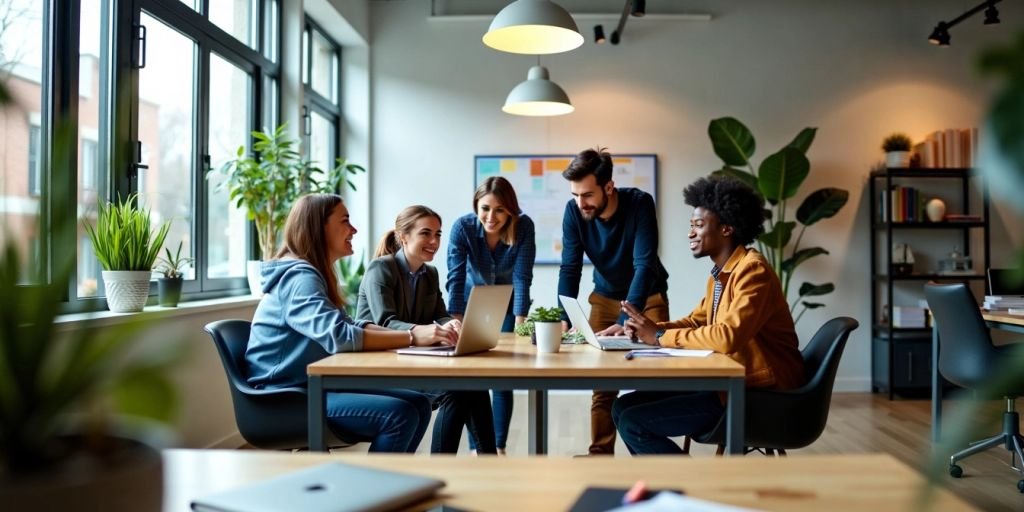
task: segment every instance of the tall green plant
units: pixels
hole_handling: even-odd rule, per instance
[[[343,298],[346,304],[345,309],[350,316],[355,316],[356,302],[360,285],[366,270],[365,263],[365,258],[361,257],[358,265],[355,265],[350,258],[340,258],[336,264],[336,271]]]
[[[802,184],[810,173],[810,163],[806,154],[816,135],[816,128],[803,128],[787,146],[766,157],[756,168],[751,159],[755,153],[756,142],[752,133],[744,124],[731,116],[712,120],[709,125],[708,132],[715,154],[723,161],[724,166],[712,174],[731,176],[748,184],[764,197],[769,206],[765,211],[766,232],[758,238],[759,249],[765,256],[781,280],[785,295],[789,297],[790,284],[797,267],[813,257],[830,254],[826,249],[819,247],[800,248],[800,243],[807,227],[837,214],[848,201],[849,193],[843,189],[828,187],[817,190],[805,196],[795,213],[795,220],[790,220],[788,208],[790,200],[796,197]],[[835,290],[832,282],[817,284],[805,282],[800,285],[797,296],[790,308],[795,312],[798,306],[802,306],[796,318],[797,322],[807,310],[822,307],[826,304],[804,300],[805,298],[826,295]],[[800,227],[794,242],[793,234]]]
[[[227,188],[230,200],[238,207],[246,209],[248,217],[256,226],[262,260],[268,260],[273,257],[279,236],[292,205],[303,194],[314,192],[322,193],[339,192],[346,186],[352,190],[357,190],[350,177],[366,169],[341,158],[337,159],[333,168],[323,171],[313,162],[300,156],[298,141],[288,136],[286,123],[272,130],[256,131],[251,133],[253,139],[252,154],[246,154],[245,146],[239,146],[235,158],[222,165],[218,172],[226,176],[226,180],[219,185],[217,189]]]
[[[86,223],[85,228],[91,241],[96,255],[104,270],[111,271],[148,271],[152,269],[162,247],[170,227],[170,221],[165,222],[153,233],[151,215],[149,209],[138,209],[137,204],[137,196],[134,194],[116,204],[99,202],[98,207],[98,214],[95,227]]]

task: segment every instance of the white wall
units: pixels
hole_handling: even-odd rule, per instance
[[[549,119],[518,118],[499,111],[505,96],[537,58],[500,53],[479,43],[489,21],[429,21],[430,2],[419,0],[370,2],[372,148],[370,166],[372,224],[360,234],[371,247],[405,205],[423,202],[439,211],[447,222],[471,210],[474,154],[571,153],[600,144],[615,152],[658,153],[660,161],[658,200],[663,260],[670,273],[669,290],[672,316],[686,314],[701,297],[710,262],[690,258],[684,236],[690,210],[680,199],[683,186],[720,166],[706,137],[708,120],[730,114],[751,127],[758,141],[757,162],[783,145],[805,126],[818,126],[818,137],[809,153],[813,168],[802,194],[823,186],[838,186],[851,191],[850,204],[835,218],[809,229],[802,245],[821,245],[833,253],[803,266],[795,281],[836,282],[838,292],[826,298],[829,307],[807,314],[798,327],[804,340],[829,316],[850,315],[863,325],[853,336],[840,371],[838,388],[868,390],[870,373],[869,344],[870,319],[866,179],[869,168],[882,157],[878,144],[891,131],[905,131],[917,140],[934,129],[977,126],[991,89],[973,71],[978,50],[992,43],[1008,41],[1024,24],[1024,8],[1013,2],[1000,3],[1003,25],[982,27],[980,15],[953,30],[953,47],[937,49],[924,41],[938,20],[952,18],[975,3],[953,0],[826,2],[806,0],[687,2],[687,7],[714,14],[711,22],[665,22],[631,19],[620,46],[586,44],[573,52],[540,58],[554,80],[565,88],[577,110],[572,115]],[[993,263],[1005,262],[1024,239],[1021,219],[1009,208],[997,206],[993,213]],[[558,267],[537,266],[533,291],[536,304],[554,304]],[[584,2],[590,11],[617,12],[622,2]],[[594,22],[581,22],[581,30],[589,39]],[[667,2],[648,2],[650,14]],[[446,267],[443,256],[434,262],[444,273]]]

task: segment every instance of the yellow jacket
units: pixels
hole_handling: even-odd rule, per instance
[[[802,386],[805,381],[802,357],[800,353],[793,320],[779,280],[765,258],[757,250],[737,247],[718,276],[724,283],[717,311],[711,322],[714,293],[714,279],[709,277],[705,297],[689,316],[673,321],[658,323],[659,328],[666,331],[660,340],[662,346],[712,350],[724,354],[745,366],[747,387],[759,388],[792,389]]]

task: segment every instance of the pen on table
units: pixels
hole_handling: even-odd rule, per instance
[[[626,360],[631,360],[634,358],[634,354],[633,351],[627,351],[624,356]]]

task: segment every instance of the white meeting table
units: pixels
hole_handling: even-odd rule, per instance
[[[539,354],[527,338],[504,333],[498,347],[485,353],[454,357],[399,355],[389,351],[335,354],[308,366],[309,430],[309,446],[311,451],[325,451],[325,393],[331,391],[396,388],[413,389],[480,390],[498,389],[503,390],[524,389],[529,391],[528,412],[529,454],[547,454],[547,390],[601,390],[624,389],[655,391],[720,391],[726,394],[726,451],[731,454],[743,454],[744,425],[745,371],[743,366],[721,354],[713,354],[705,358],[673,357],[625,359],[623,351],[602,351],[588,345],[562,345],[559,353]]]

